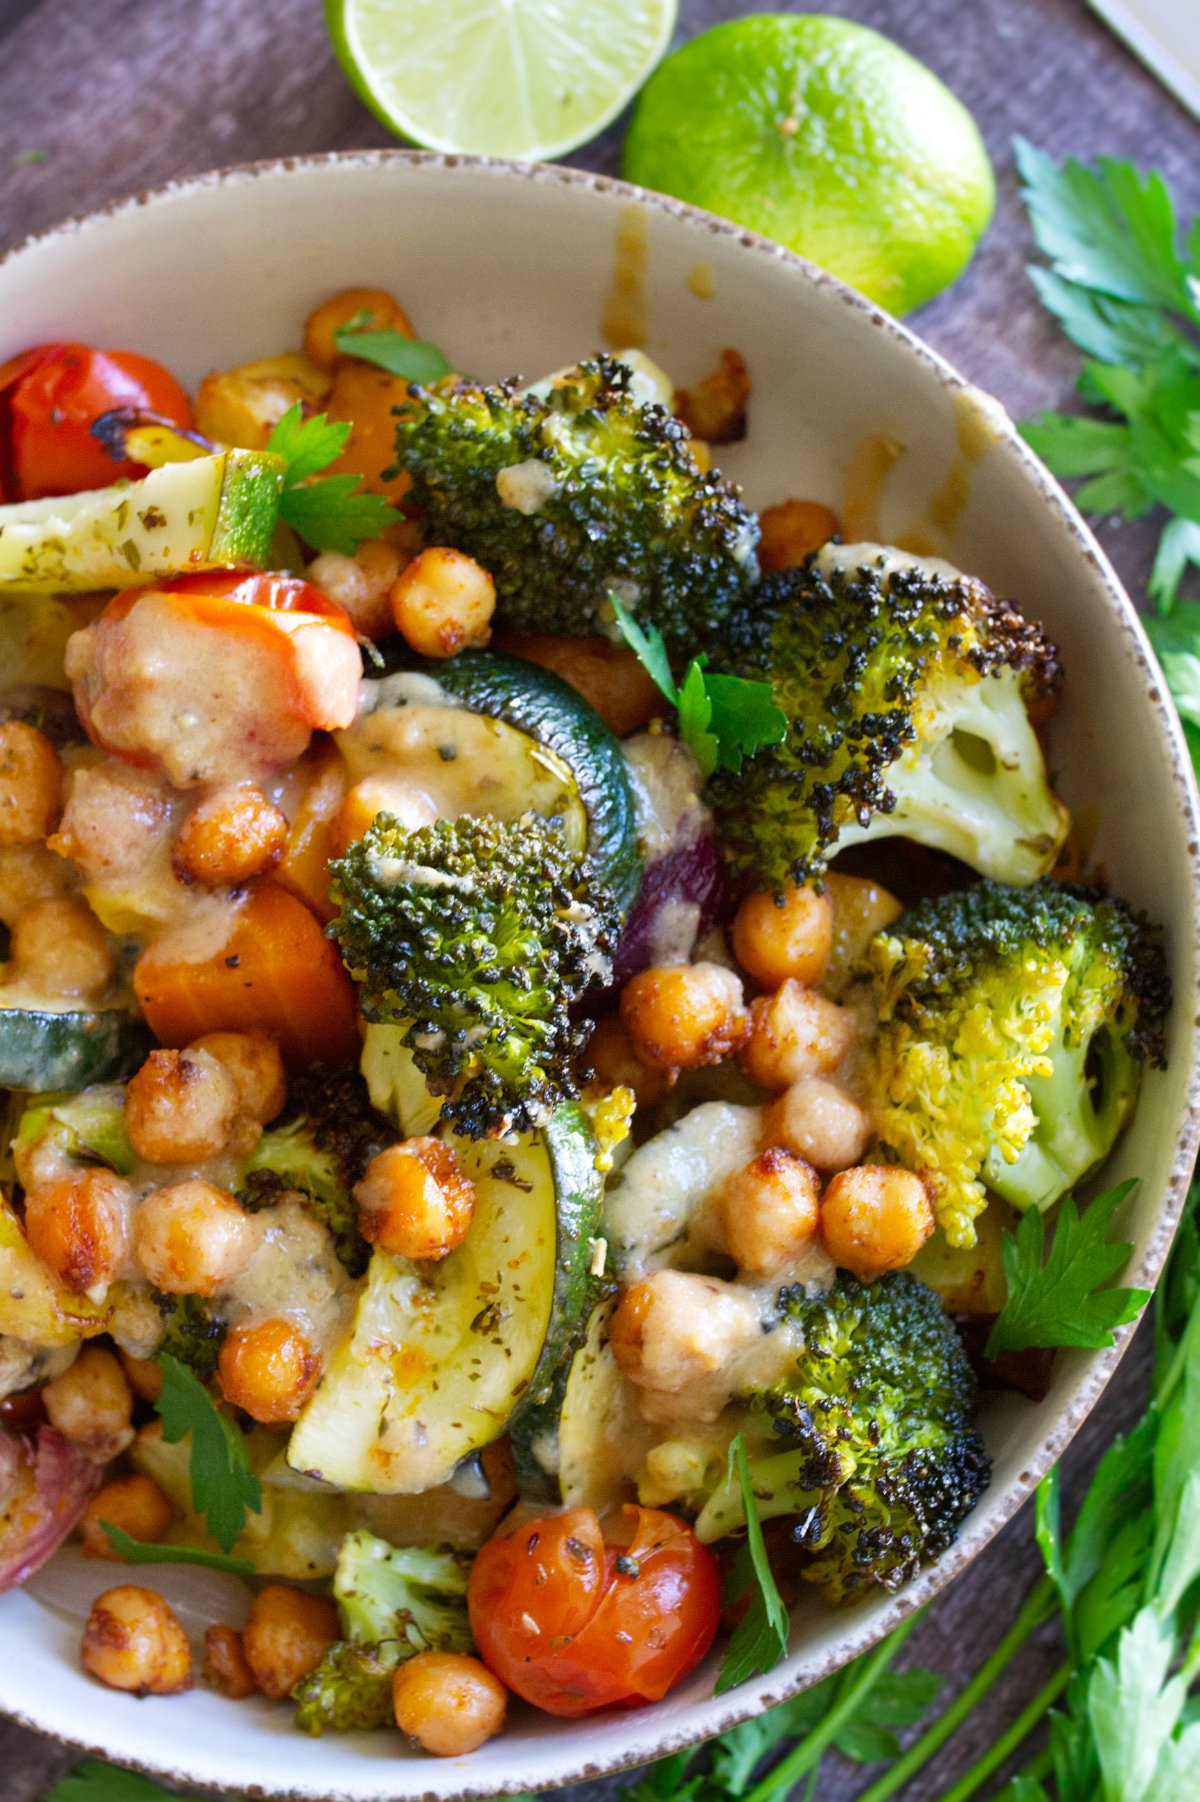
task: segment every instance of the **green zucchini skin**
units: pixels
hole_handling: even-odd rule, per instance
[[[75,1091],[92,1084],[120,1080],[139,1066],[154,1043],[143,1021],[124,1009],[65,1011],[31,1005],[27,1007],[0,1006],[0,1086],[24,1092]]]
[[[588,849],[599,871],[616,895],[623,914],[627,913],[640,887],[642,872],[634,791],[620,742],[580,694],[556,675],[524,660],[490,651],[467,651],[447,660],[420,660],[389,644],[382,648],[382,664],[366,670],[369,678],[411,669],[436,681],[446,694],[478,714],[499,720],[547,748],[572,771],[588,821]]]
[[[557,1240],[554,1295],[549,1326],[533,1376],[509,1423],[511,1449],[520,1493],[531,1499],[558,1502],[558,1485],[539,1460],[535,1449],[545,1436],[554,1439],[572,1362],[587,1333],[589,1318],[606,1285],[592,1274],[594,1243],[600,1229],[604,1179],[596,1166],[596,1142],[582,1110],[572,1102],[558,1107],[544,1131],[556,1188]]]

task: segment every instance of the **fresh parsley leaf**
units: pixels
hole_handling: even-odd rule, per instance
[[[240,1576],[253,1576],[256,1568],[251,1562],[198,1548],[167,1545],[138,1541],[118,1526],[101,1520],[100,1526],[113,1548],[125,1562],[136,1565],[159,1564],[186,1564],[206,1567]]]
[[[190,1477],[193,1509],[206,1518],[209,1531],[225,1553],[229,1553],[245,1526],[247,1514],[261,1510],[261,1491],[258,1479],[252,1471],[244,1438],[234,1423],[218,1409],[195,1375],[169,1353],[157,1358],[163,1373],[163,1384],[156,1406],[161,1418],[163,1439],[174,1444],[191,1435]]]
[[[785,1740],[802,1737],[817,1725],[829,1705],[839,1677],[835,1676],[823,1680],[809,1689],[726,1732],[714,1742],[712,1754],[712,1777],[723,1792],[734,1798],[742,1796],[749,1787],[755,1772],[765,1758]]]
[[[369,314],[363,312],[334,333],[335,347],[342,353],[377,365],[393,375],[415,383],[429,384],[452,373],[450,364],[440,349],[428,341],[409,338],[392,329],[372,330],[369,324]]]
[[[382,496],[363,490],[360,477],[350,473],[319,477],[319,472],[340,457],[352,430],[348,423],[330,421],[321,413],[304,418],[299,402],[294,404],[272,430],[267,449],[284,458],[287,465],[279,506],[280,516],[312,549],[352,555],[363,540],[377,536],[400,515]]]
[[[1153,1606],[1146,1608],[1123,1630],[1113,1659],[1100,1659],[1092,1669],[1087,1692],[1087,1711],[1103,1778],[1104,1794],[1123,1802],[1139,1802],[1159,1792],[1151,1788],[1162,1752],[1178,1724],[1187,1694],[1183,1678],[1169,1676],[1176,1645],[1174,1631]]]
[[[921,1667],[915,1667],[906,1671],[885,1673],[863,1700],[856,1715],[836,1736],[833,1744],[843,1756],[856,1762],[873,1763],[898,1756],[901,1748],[895,1730],[912,1726],[927,1712],[944,1684],[940,1674]]]
[[[745,756],[781,741],[787,734],[787,717],[776,703],[770,683],[705,671],[704,681],[711,708],[711,730],[718,744],[721,767],[739,773]]]
[[[87,1759],[62,1778],[43,1802],[174,1802],[169,1793],[146,1777],[97,1760]]]
[[[652,622],[643,629],[616,595],[610,592],[609,598],[616,622],[626,641],[663,695],[674,706],[679,698],[662,634]]]
[[[1060,1203],[1049,1255],[1044,1255],[1045,1221],[1039,1209],[1029,1209],[1014,1232],[1003,1236],[1002,1252],[1007,1284],[1006,1300],[989,1337],[985,1354],[992,1358],[998,1351],[1066,1346],[1097,1348],[1112,1345],[1111,1329],[1134,1320],[1148,1297],[1146,1290],[1104,1287],[1126,1262],[1133,1246],[1108,1241],[1107,1234],[1114,1212],[1135,1185],[1132,1181],[1118,1185],[1089,1204],[1080,1215],[1071,1196]]]
[[[695,658],[689,663],[677,700],[679,733],[706,781],[722,763],[722,748],[715,732],[710,729],[713,719],[713,705],[703,658]]]
[[[1144,1416],[1128,1436],[1116,1439],[1106,1450],[1088,1488],[1069,1536],[1060,1534],[1057,1468],[1040,1484],[1037,1497],[1037,1535],[1046,1566],[1059,1593],[1067,1639],[1077,1660],[1083,1663],[1101,1651],[1138,1610],[1152,1538],[1151,1508],[1153,1461],[1158,1421],[1154,1414]]]
[[[724,1599],[727,1604],[741,1600],[749,1592],[749,1606],[730,1638],[718,1673],[714,1693],[720,1694],[755,1675],[767,1673],[787,1652],[789,1619],[771,1572],[750,1477],[743,1436],[738,1433],[730,1444],[727,1479],[731,1484],[736,1469],[746,1522],[746,1536],[726,1581]]]

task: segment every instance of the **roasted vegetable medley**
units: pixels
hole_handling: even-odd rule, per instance
[[[844,1606],[900,1585],[949,1546],[989,1480],[975,1414],[981,1381],[1038,1392],[1047,1348],[988,1357],[984,1341],[1007,1305],[1005,1243],[1021,1214],[1051,1211],[1102,1165],[1164,1050],[1169,991],[1156,929],[1088,872],[1044,749],[1064,672],[1041,628],[972,575],[891,546],[843,543],[829,507],[796,495],[754,513],[710,453],[754,426],[750,375],[736,351],[687,392],[635,350],[494,388],[454,376],[389,294],[356,288],[318,306],[297,349],[206,377],[194,398],[149,358],[64,343],[36,345],[0,369],[0,923],[0,1084],[8,1094],[0,1198],[0,1588],[38,1583],[49,1558],[152,1566],[91,1584],[80,1656],[93,1679],[137,1695],[177,1695],[202,1678],[231,1699],[288,1702],[303,1732],[397,1729],[432,1755],[465,1754],[502,1729],[510,1695],[558,1716],[661,1699],[728,1633],[723,1686],[770,1663],[754,1624],[776,1593]],[[245,1604],[197,1626],[172,1606],[172,1565],[189,1561],[241,1577]]]

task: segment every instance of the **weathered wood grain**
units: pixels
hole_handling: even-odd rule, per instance
[[[212,0],[0,0],[0,249],[63,216],[172,177],[251,158],[388,143],[386,133],[359,104],[333,64],[317,0],[277,0],[269,6]],[[997,217],[969,274],[916,318],[917,329],[975,382],[997,394],[1015,416],[1069,403],[1078,360],[1034,301],[1023,266],[1032,252],[1016,189],[1010,139],[1020,131],[1055,154],[1123,153],[1164,169],[1187,211],[1200,210],[1200,130],[1077,0],[822,0],[821,10],[855,17],[885,30],[949,81],[980,121],[998,173]],[[1027,1516],[1017,1521],[929,1613],[911,1644],[911,1658],[948,1672],[954,1688],[998,1640],[1038,1565]],[[1057,1658],[1051,1634],[1036,1641],[925,1777],[909,1786],[905,1802],[932,1802],[1042,1684]],[[1139,1410],[1147,1359],[1139,1341],[1067,1459],[1069,1495],[1112,1435]],[[70,1762],[69,1754],[10,1725],[0,1725],[0,1802],[33,1802]],[[1135,598],[1143,591],[1154,528],[1108,526],[1100,534]],[[763,0],[681,0],[680,37],[728,17],[763,9]],[[617,172],[623,121],[574,159],[583,166]],[[848,1802],[863,1785],[857,1771],[831,1765],[819,1788],[819,1802]],[[614,1786],[590,1785],[573,1802],[602,1802]],[[18,160],[31,151],[45,153],[44,163]]]

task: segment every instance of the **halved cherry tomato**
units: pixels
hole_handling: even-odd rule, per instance
[[[656,1510],[627,1506],[603,1527],[593,1510],[578,1509],[528,1522],[510,1535],[494,1537],[482,1547],[472,1568],[468,1597],[472,1631],[482,1658],[511,1690],[553,1715],[574,1716],[612,1705],[626,1706],[660,1698],[698,1663],[712,1643],[721,1613],[718,1561],[680,1518]]]
[[[99,416],[119,406],[149,409],[186,428],[192,424],[191,405],[184,390],[167,370],[151,359],[132,352],[95,350],[83,344],[55,342],[36,346],[0,366],[0,433],[5,441],[0,461],[5,492],[14,500],[29,499],[103,487],[119,479],[145,473],[144,466],[128,461],[115,461],[89,430]]]

